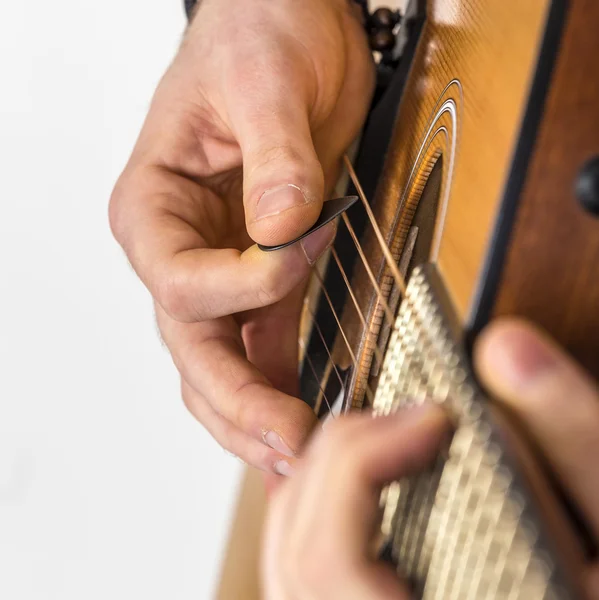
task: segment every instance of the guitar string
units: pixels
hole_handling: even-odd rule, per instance
[[[334,259],[343,278],[362,324],[365,330],[367,327],[367,323],[364,315],[359,305],[348,278],[342,265],[339,257],[333,245],[331,248],[331,253]]]
[[[379,226],[375,218],[353,166],[345,154],[344,159],[347,170],[365,210],[388,266],[401,293],[402,300],[407,302],[409,308],[412,308],[413,301],[406,293],[407,288],[405,279],[399,269],[382,234]],[[411,491],[421,497],[424,491],[416,479],[415,484],[416,489],[412,490],[412,485],[409,486]],[[413,573],[414,569],[413,561],[408,561],[408,574]],[[343,213],[344,221],[349,230],[351,226],[349,219],[345,213]],[[358,247],[359,242],[353,231],[349,231],[354,242]],[[394,551],[402,552],[396,548],[396,533],[392,538]],[[409,531],[411,533],[415,526],[412,519],[408,515],[408,522],[412,521]],[[414,310],[414,319],[419,322],[418,312]],[[359,252],[364,263],[366,263],[364,254]],[[384,301],[379,291],[378,298]],[[376,404],[372,401],[371,405],[374,409]],[[395,321],[390,321],[392,328]],[[409,536],[403,535],[404,539]],[[396,506],[396,511],[400,508]]]
[[[339,318],[326,288],[326,286],[320,274],[317,269],[314,269],[314,273],[321,289],[322,290],[329,305],[331,311],[350,354],[351,359],[356,370],[358,369],[358,364],[354,353],[352,349],[346,334],[342,326]],[[372,402],[374,398],[374,394],[367,384],[365,390],[365,392],[370,402]],[[319,329],[318,325],[316,323],[316,318],[313,312],[313,324]],[[327,353],[328,351],[331,362],[333,360],[331,355],[327,347]],[[325,340],[321,338],[326,349],[326,346]],[[343,383],[341,387],[345,387]]]
[[[339,257],[334,247],[331,247],[331,252],[348,290],[361,322],[366,331],[368,327],[365,317],[354,293],[346,273]],[[378,360],[382,361],[383,357],[378,345],[373,345],[374,351]]]
[[[407,288],[405,279],[401,273],[383,236],[377,222],[353,167],[347,155],[344,155],[344,162],[361,201],[365,209],[378,241],[381,249],[386,259],[387,265],[390,269],[396,283],[400,289],[401,293],[405,297]]]
[[[312,321],[317,330],[317,332],[326,351],[330,361],[336,374],[341,387],[341,388],[345,388],[344,383],[337,366],[334,360],[333,361],[331,352],[328,347],[321,329],[317,321],[316,316],[308,304],[307,303],[307,308],[312,316]]]
[[[332,414],[332,406],[327,397],[325,389],[322,387],[320,379],[318,376],[313,363],[310,357],[304,342],[300,337],[298,341],[299,346],[303,353],[306,359],[311,370],[315,380],[319,387],[329,412],[329,414]],[[318,412],[319,407],[316,407],[316,412]]]
[[[354,229],[346,214],[343,212],[342,217],[343,221],[357,250],[372,285],[377,295],[377,299],[379,299],[383,305],[384,311],[391,325],[394,321],[393,314],[390,308],[386,302],[383,294],[365,255]]]
[[[406,293],[407,288],[405,279],[401,273],[382,234],[352,165],[347,156],[345,154],[344,159],[348,172],[357,191],[360,199],[364,207],[386,261],[387,265],[390,269],[395,281],[402,293],[403,300],[408,303],[408,308],[414,308],[412,299]],[[359,243],[357,236],[352,235],[352,238],[366,266],[366,261],[363,252],[360,252]],[[342,216],[347,227],[353,231],[351,224],[344,212]],[[418,311],[414,309],[412,318],[417,321],[421,321]],[[348,284],[348,280],[344,276],[350,295],[354,292]],[[385,299],[381,296],[379,291],[378,299],[386,305]],[[439,353],[438,349],[435,349],[437,354]]]
[[[324,294],[342,337],[344,340],[348,350],[350,354],[351,359],[355,366],[357,365],[356,357],[352,349],[346,334],[342,326],[329,294],[326,288],[326,286],[317,268],[314,270],[314,274],[319,285],[319,286]]]
[[[390,268],[396,283],[402,292],[403,301],[407,303],[407,307],[412,311],[412,319],[419,325],[423,325],[422,321],[422,317],[414,305],[414,300],[406,294],[406,282],[393,258],[388,246],[384,239],[379,227],[355,172],[346,154],[344,160],[349,174],[365,209],[386,260],[387,264]],[[439,349],[433,345],[434,353],[439,357]]]
[[[367,215],[370,221],[387,262],[396,268],[391,271],[404,297],[406,287],[405,282],[385,242],[351,163],[345,154],[344,159],[350,177],[366,210]],[[370,266],[354,229],[346,214],[342,212],[342,218],[359,255],[380,303],[392,327],[395,319]],[[356,358],[327,290],[324,282],[316,267],[313,272],[326,299],[351,358],[355,368],[358,367]],[[336,252],[332,247],[333,256],[337,265],[363,325],[366,329],[366,320],[359,306],[354,291]],[[316,314],[308,307],[311,317],[312,326],[316,326],[320,338],[339,379],[344,388],[336,365],[332,358],[332,354],[317,323]],[[372,406],[374,394],[366,382],[365,392]],[[378,359],[382,362],[382,354],[379,348],[375,344],[374,349]],[[329,402],[325,399],[330,410]]]
[[[317,279],[319,284],[326,298],[343,338],[350,353],[354,367],[357,367],[355,356],[351,349],[347,335],[344,331],[331,299],[326,291],[326,287],[318,268],[315,268],[313,273]],[[331,252],[349,292],[363,327],[367,329],[367,323],[338,255],[334,248],[331,248]],[[336,363],[333,359],[331,350],[329,349],[315,314],[310,307],[308,302],[304,303],[311,316],[311,321],[316,330],[325,349],[342,388],[345,387],[338,370]],[[331,410],[331,404],[326,397],[324,391],[312,362],[309,357],[306,351],[305,356],[309,361],[312,372],[324,397],[330,412]],[[365,392],[368,397],[369,401],[373,401],[374,395],[367,383]],[[382,361],[383,356],[379,348],[375,344],[374,351],[378,360]]]

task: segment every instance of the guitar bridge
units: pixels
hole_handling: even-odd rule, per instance
[[[374,403],[375,414],[384,415],[431,400],[445,406],[455,424],[455,433],[447,451],[429,471],[394,483],[383,494],[384,515],[382,529],[386,542],[383,555],[392,560],[401,576],[410,583],[416,597],[428,599],[568,599],[576,597],[563,567],[568,555],[562,542],[558,543],[546,523],[556,521],[556,506],[547,500],[551,495],[520,436],[516,435],[514,427],[485,397],[472,375],[467,357],[460,342],[461,332],[434,266],[426,265],[414,271],[399,312],[384,361]]]

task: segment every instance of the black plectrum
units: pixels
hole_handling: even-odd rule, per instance
[[[258,244],[259,249],[266,252],[278,250],[294,244],[330,222],[353,205],[359,199],[358,196],[346,196],[324,202],[322,211],[317,221],[310,229],[300,236],[289,242],[275,246],[265,246]]]

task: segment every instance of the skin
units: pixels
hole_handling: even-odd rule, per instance
[[[271,255],[259,252],[253,242],[272,245],[290,241],[313,225],[339,174],[341,156],[358,132],[365,117],[374,83],[374,70],[356,7],[348,0],[203,0],[178,54],[159,85],[135,148],[109,202],[112,231],[154,299],[159,329],[181,374],[182,396],[189,409],[223,447],[261,470],[291,474],[297,455],[316,422],[310,409],[295,397],[299,309],[305,281],[315,260],[333,240],[334,226],[321,230],[300,243]],[[278,600],[297,598],[405,598],[407,593],[392,571],[370,559],[368,545],[375,521],[377,499],[382,484],[425,466],[448,436],[448,425],[438,408],[397,418],[379,419],[352,417],[334,424],[313,443],[295,476],[284,485],[273,502],[266,535],[263,576],[267,597]],[[599,476],[591,457],[599,455],[599,395],[596,386],[541,334],[520,323],[504,323],[492,327],[480,340],[476,355],[479,374],[495,397],[512,409],[526,425],[595,531],[599,534]],[[582,576],[590,598],[599,598],[599,569],[589,564]]]
[[[145,123],[131,157],[116,186],[109,205],[112,231],[154,299],[159,330],[181,375],[182,396],[188,408],[223,447],[255,467],[273,473],[290,474],[295,458],[316,422],[311,410],[297,398],[297,338],[303,288],[313,263],[334,239],[335,224],[323,228],[295,245],[274,253],[261,253],[253,242],[272,245],[288,242],[307,230],[316,220],[337,179],[343,153],[358,134],[366,114],[374,84],[374,70],[357,7],[348,0],[203,0],[177,55],[157,89]]]
[[[315,437],[295,475],[279,487],[272,501],[266,527],[262,569],[263,586],[268,600],[355,600],[407,599],[409,594],[392,569],[373,560],[369,552],[371,537],[377,522],[378,500],[382,485],[426,466],[448,439],[449,424],[440,407],[430,406],[420,411],[407,411],[397,416],[376,419],[363,415],[340,420]],[[599,452],[599,387],[559,348],[542,332],[521,321],[505,320],[491,325],[478,341],[475,351],[475,362],[478,374],[492,396],[518,418],[538,445],[558,478],[581,511],[595,538],[599,538],[599,470],[596,463]],[[582,564],[580,579],[588,600],[599,599],[599,564]]]

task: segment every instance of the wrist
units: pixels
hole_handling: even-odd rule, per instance
[[[198,7],[202,0],[184,0],[184,6],[188,21],[192,20]],[[363,15],[368,16],[368,0],[345,0],[345,1],[355,5],[362,11]]]

